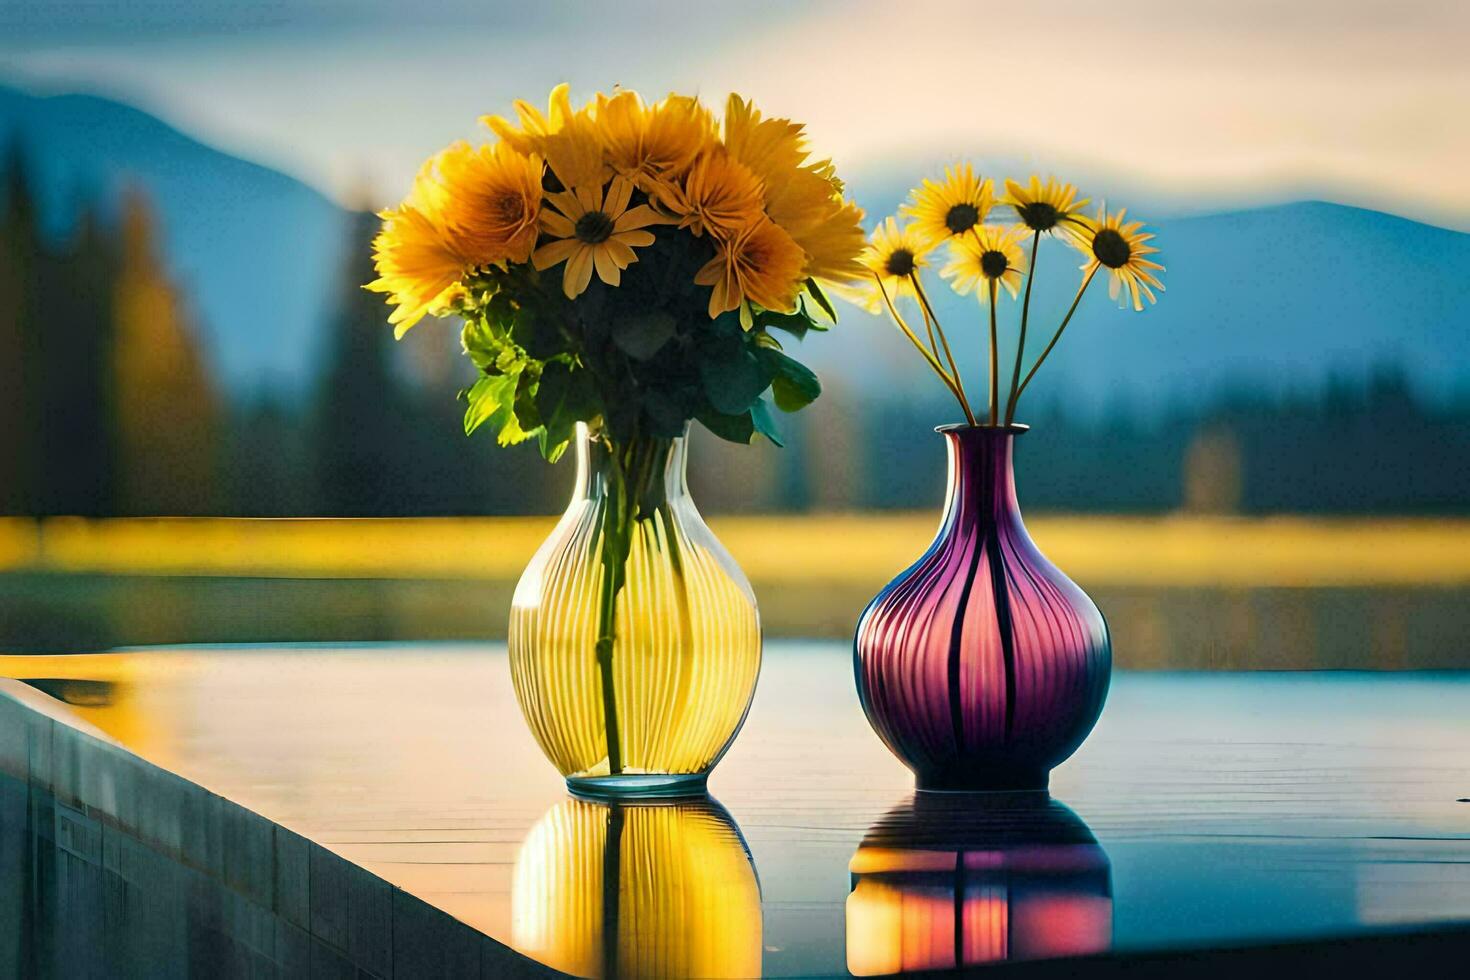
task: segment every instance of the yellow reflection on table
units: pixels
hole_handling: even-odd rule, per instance
[[[586,977],[747,977],[760,975],[762,925],[759,888],[755,871],[740,831],[725,809],[711,799],[639,804],[603,803],[574,798],[555,805],[533,828],[518,853],[512,887],[512,944],[522,952],[564,972]]]
[[[167,743],[171,719],[150,708],[143,686],[138,683],[139,679],[168,666],[165,662],[139,654],[108,653],[80,655],[0,655],[0,677],[20,680],[64,704],[70,713],[139,753],[145,753]]]
[[[1041,794],[920,794],[890,811],[872,827],[850,862],[852,889],[846,903],[847,965],[852,975],[869,976],[1102,952],[1111,945],[1112,917],[1110,865],[1106,854],[1081,819],[1065,806]]]

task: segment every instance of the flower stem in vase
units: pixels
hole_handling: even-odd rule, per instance
[[[614,450],[614,464],[609,468],[615,485],[609,488],[608,504],[604,512],[599,554],[603,566],[596,645],[596,656],[600,677],[609,774],[616,775],[622,772],[620,731],[614,680],[613,658],[616,635],[617,599],[624,582],[631,537],[632,512],[623,462]]]

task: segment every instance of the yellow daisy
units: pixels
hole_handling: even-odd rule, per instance
[[[442,225],[452,234],[460,252],[478,266],[505,261],[526,262],[534,248],[539,230],[538,219],[541,205],[543,164],[538,157],[522,155],[504,143],[474,147],[459,141],[431,159],[429,173],[443,190],[439,206]]]
[[[876,227],[858,261],[866,276],[854,285],[838,289],[840,294],[874,314],[886,308],[885,293],[888,301],[896,302],[900,296],[916,296],[912,278],[919,270],[927,266],[930,246],[917,235],[911,226],[900,226],[895,218],[890,216]]]
[[[388,319],[400,338],[430,310],[440,304],[472,264],[458,248],[454,239],[440,224],[410,202],[399,208],[381,212],[382,228],[373,243],[373,256],[378,278],[364,287],[371,291],[386,293],[388,302],[397,306]]]
[[[646,108],[636,91],[622,91],[609,98],[599,93],[594,117],[612,170],[631,180],[646,193],[653,194],[655,187],[667,183],[687,170],[701,151],[716,140],[713,117],[696,99],[672,94],[651,108]]]
[[[985,225],[971,230],[970,234],[951,243],[951,262],[940,271],[956,292],[963,295],[975,290],[981,303],[988,303],[992,284],[1003,287],[1015,298],[1023,276],[1024,256],[1019,243],[1021,228]]]
[[[769,310],[789,312],[795,309],[795,303],[804,281],[805,254],[790,235],[768,218],[763,216],[720,245],[718,254],[695,274],[695,284],[713,286],[708,308],[711,319],[729,310],[741,309],[742,323],[749,327],[747,301]]]
[[[517,100],[512,104],[519,118],[519,126],[500,116],[488,115],[480,117],[480,122],[494,132],[516,152],[527,155],[545,155],[545,138],[560,131],[573,114],[569,97],[569,86],[564,83],[555,87],[550,94],[547,114],[543,116],[537,108],[522,100]]]
[[[1022,225],[1032,233],[1054,233],[1079,242],[1088,230],[1088,221],[1082,210],[1088,203],[1088,199],[1077,199],[1077,188],[1073,185],[1059,182],[1055,177],[1048,177],[1044,183],[1033,173],[1027,187],[1007,178],[1005,184],[1007,193],[999,202],[1014,209]]]
[[[1155,237],[1152,233],[1140,234],[1143,223],[1136,221],[1124,224],[1125,208],[1109,216],[1105,208],[1100,210],[1095,220],[1089,220],[1086,232],[1074,245],[1089,259],[1081,268],[1089,277],[1100,268],[1106,268],[1110,274],[1109,295],[1117,301],[1125,288],[1128,294],[1121,305],[1126,305],[1129,297],[1134,311],[1142,311],[1144,296],[1151,303],[1157,302],[1153,290],[1164,291],[1164,286],[1152,272],[1165,270],[1163,266],[1144,257],[1159,251],[1146,243]]]
[[[763,215],[764,185],[749,169],[721,149],[717,148],[700,156],[686,176],[681,187],[669,184],[658,197],[659,203],[678,218],[679,227],[688,229],[696,236],[702,236],[706,230],[721,238],[728,238],[753,223]]]
[[[910,202],[901,208],[901,212],[912,218],[912,227],[921,238],[933,245],[965,236],[985,222],[994,202],[992,180],[977,176],[968,163],[947,168],[942,183],[924,179],[922,186],[911,191]]]
[[[599,184],[577,186],[573,190],[549,194],[546,198],[552,207],[541,211],[541,227],[552,240],[535,250],[531,260],[536,269],[544,270],[564,261],[563,289],[568,299],[574,299],[587,289],[594,267],[601,281],[610,286],[619,286],[621,270],[637,260],[632,248],[652,245],[655,236],[645,228],[661,222],[660,216],[645,204],[628,208],[634,185],[623,177],[614,177],[605,193]]]

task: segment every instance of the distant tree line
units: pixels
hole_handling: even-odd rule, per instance
[[[471,380],[451,334],[421,328],[402,344],[394,343],[380,298],[360,288],[372,275],[369,244],[377,222],[369,214],[355,215],[338,279],[322,372],[308,398],[235,401],[220,391],[200,344],[199,324],[179,286],[170,280],[151,206],[141,190],[126,191],[110,223],[96,201],[84,207],[64,241],[45,236],[20,149],[12,146],[0,165],[0,514],[334,516],[546,513],[562,509],[574,470],[570,460],[548,468],[529,446],[498,448],[488,436],[464,437],[456,392]],[[1407,379],[1389,366],[1366,383],[1335,382],[1311,396],[1282,398],[1245,390],[1224,393],[1205,407],[1182,406],[1151,416],[1086,420],[1042,403],[1032,413],[1033,430],[1018,443],[1018,484],[1027,510],[1146,512],[1465,512],[1470,506],[1470,406],[1433,410],[1416,398]],[[706,512],[933,507],[943,492],[943,451],[931,429],[939,407],[924,400],[877,401],[834,378],[813,408],[787,420],[787,449],[733,447],[695,433],[694,493]]]

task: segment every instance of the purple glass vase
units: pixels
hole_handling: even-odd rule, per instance
[[[1012,464],[1014,438],[1027,430],[1019,425],[1006,428],[951,426],[939,428],[948,445],[948,488],[943,522],[927,553],[877,594],[860,619],[855,638],[855,673],[859,695],[871,725],[893,753],[914,772],[919,790],[1045,790],[1051,770],[1078,748],[1099,717],[1110,681],[1111,651],[1106,621],[1090,598],[1039,552],[1023,524],[1015,493]]]

